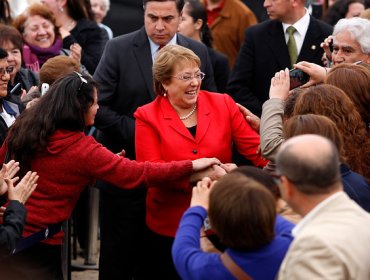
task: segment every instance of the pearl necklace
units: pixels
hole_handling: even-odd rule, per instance
[[[193,115],[197,107],[197,105],[196,103],[194,107],[190,112],[190,113],[185,116],[181,117],[180,116],[180,120],[185,120],[189,118]]]

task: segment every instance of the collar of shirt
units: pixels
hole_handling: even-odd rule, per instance
[[[310,21],[310,15],[307,9],[306,10],[305,15],[296,22],[293,24],[288,24],[283,22],[282,24],[284,32],[286,43],[288,42],[289,36],[287,32],[286,32],[288,27],[292,25],[293,26],[298,30],[294,33],[294,37],[296,42],[297,48],[297,53],[299,54],[301,50],[304,40],[305,36],[307,32]]]
[[[292,235],[295,237],[303,230],[305,226],[317,216],[322,208],[328,204],[337,197],[342,194],[342,191],[338,191],[338,192],[332,195],[321,202],[317,205],[306,215],[304,217],[293,229],[292,231]]]
[[[159,50],[160,45],[159,45],[155,43],[148,37],[151,51],[152,60],[154,61],[155,57],[157,54]],[[175,34],[171,40],[166,44],[168,45],[177,45],[177,34]]]
[[[15,113],[13,116],[13,114],[8,112],[6,108],[7,107],[3,105],[6,103],[3,103],[2,107],[3,111],[0,114],[1,118],[2,117],[6,124],[8,128],[14,123],[15,119]],[[11,111],[15,112],[12,110],[11,110]]]
[[[208,2],[207,0],[203,2],[206,8],[207,14],[207,22],[210,27],[214,21],[218,16],[223,8],[224,8],[225,2],[225,0],[222,0],[217,7],[210,9],[208,7]]]

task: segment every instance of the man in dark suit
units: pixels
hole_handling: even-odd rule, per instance
[[[100,87],[99,104],[100,108],[96,117],[95,125],[101,131],[97,139],[110,150],[117,153],[124,149],[128,158],[135,159],[134,139],[135,129],[135,123],[133,115],[137,108],[152,101],[155,97],[152,80],[152,64],[158,50],[163,46],[169,44],[178,44],[193,50],[201,59],[201,70],[207,75],[202,85],[207,90],[215,91],[216,87],[214,82],[212,69],[206,47],[202,44],[176,33],[181,17],[181,12],[184,4],[183,0],[144,0],[144,27],[132,33],[117,37],[108,42],[101,60],[94,75],[94,79],[98,82]],[[145,200],[146,192],[145,188],[127,191],[119,191],[105,183],[100,183],[101,193],[101,202],[100,209],[101,219],[100,236],[101,240],[100,257],[100,279],[130,279],[139,277],[137,273],[142,273],[138,267],[145,255],[145,251],[142,245],[144,240],[142,235],[145,231]]]
[[[269,20],[251,27],[246,30],[245,38],[229,82],[228,91],[235,101],[242,104],[254,113],[260,116],[263,102],[268,99],[269,88],[271,79],[277,71],[287,68],[292,68],[292,62],[307,61],[322,65],[321,58],[324,52],[320,47],[320,43],[328,36],[332,33],[332,27],[310,16],[304,5],[306,0],[265,0],[264,5],[271,20]],[[291,25],[295,28],[294,36],[296,57],[290,57],[288,48],[289,42],[289,35],[287,31]]]

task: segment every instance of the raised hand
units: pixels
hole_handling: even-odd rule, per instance
[[[311,86],[317,84],[323,83],[326,77],[327,72],[326,68],[316,64],[307,62],[306,61],[302,61],[298,63],[293,65],[296,68],[301,70],[306,73],[310,76],[310,80],[305,84],[301,86],[302,88]]]
[[[37,185],[36,183],[39,177],[36,172],[33,172],[29,171],[15,187],[14,186],[13,181],[7,178],[3,179],[8,186],[8,199],[11,200],[16,200],[24,204],[30,196],[35,189]]]
[[[197,183],[197,185],[193,188],[192,192],[192,196],[190,205],[191,207],[196,206],[201,206],[207,210],[208,210],[209,198],[210,188],[212,185],[212,181],[210,178],[206,177]]]
[[[276,73],[274,77],[271,80],[271,84],[269,94],[270,99],[273,98],[277,98],[285,101],[289,94],[290,82],[289,71],[287,68],[284,70],[282,70]]]
[[[2,195],[7,192],[8,188],[8,185],[4,182],[4,178],[8,178],[12,180],[13,184],[14,183],[19,179],[18,177],[14,177],[19,170],[19,162],[17,162],[13,160],[12,160],[5,164],[4,163],[2,168],[0,171],[0,195]]]

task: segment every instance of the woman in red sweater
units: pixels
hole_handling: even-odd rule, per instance
[[[26,206],[28,213],[23,237],[27,237],[51,225],[68,219],[81,192],[87,185],[91,185],[96,179],[100,179],[129,190],[144,182],[148,185],[156,187],[171,187],[175,182],[188,178],[193,171],[197,171],[220,162],[216,159],[204,159],[192,161],[188,160],[169,163],[155,164],[147,162],[138,163],[112,153],[100,144],[95,141],[93,137],[85,136],[83,131],[86,126],[93,125],[95,116],[99,107],[97,103],[97,86],[94,81],[75,72],[55,82],[46,95],[41,98],[37,104],[24,112],[17,120],[13,126],[5,143],[0,151],[0,162],[4,160],[6,153],[13,159],[20,162],[21,173],[31,170],[39,174],[38,187],[29,199]],[[61,264],[61,248],[63,232],[59,232],[53,236],[14,255],[0,264],[1,279],[62,279]]]

